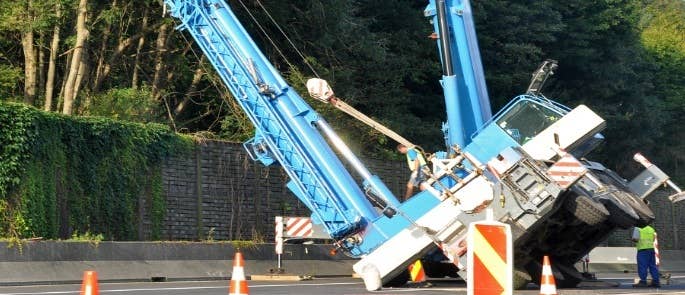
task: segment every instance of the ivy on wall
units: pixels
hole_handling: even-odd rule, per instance
[[[151,124],[126,123],[104,118],[69,117],[40,111],[20,104],[0,103],[0,236],[15,238],[40,237],[51,239],[70,237],[73,232],[103,234],[105,239],[120,240],[134,240],[139,238],[139,226],[142,211],[148,212],[151,220],[151,239],[159,238],[165,212],[160,165],[164,158],[175,153],[186,152],[192,148],[191,140],[178,136],[163,125]]]

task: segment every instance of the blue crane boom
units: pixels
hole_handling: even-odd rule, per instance
[[[315,218],[322,223],[333,237],[341,237],[375,219],[378,214],[349,173],[316,129],[315,125],[326,125],[325,121],[288,85],[257,47],[228,6],[223,0],[165,0],[171,15],[180,19],[182,23],[177,29],[189,31],[256,128],[255,136],[245,143],[246,150],[255,159],[266,165],[279,162],[291,179],[288,186],[312,211]]]
[[[322,223],[330,235],[345,252],[358,258],[373,253],[355,267],[360,272],[373,268],[384,282],[390,280],[409,263],[434,248],[437,232],[446,237],[453,237],[453,231],[460,228],[454,218],[444,218],[448,211],[452,215],[460,209],[453,200],[441,197],[436,190],[422,192],[407,202],[400,204],[378,177],[371,175],[332,131],[330,127],[284,80],[257,47],[224,0],[165,0],[171,15],[181,20],[181,25],[177,28],[190,33],[255,126],[255,136],[244,144],[248,152],[254,159],[266,165],[280,163],[290,178],[289,189],[310,209],[315,220]],[[319,130],[326,135],[331,142],[364,178],[364,193],[359,187],[326,142]],[[382,215],[369,202],[366,193],[381,205]],[[473,173],[472,179],[479,177]],[[483,179],[480,184],[486,185]],[[443,230],[448,225],[449,230]]]
[[[455,145],[463,147],[471,142],[471,136],[487,122],[492,116],[491,107],[484,76],[471,7],[469,0],[430,0],[424,12],[425,16],[430,17],[439,41],[438,48],[443,67],[443,76],[441,82],[445,98],[447,121],[443,126],[448,148]]]

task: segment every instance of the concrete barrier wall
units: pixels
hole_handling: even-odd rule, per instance
[[[102,242],[97,245],[84,242],[30,242],[20,247],[0,243],[0,284],[25,284],[79,282],[85,270],[96,270],[101,281],[149,280],[153,278],[163,278],[169,280],[198,279],[225,279],[230,278],[234,256],[237,249],[232,243],[206,243]],[[355,260],[338,253],[334,255],[330,254],[331,245],[285,245],[281,263],[286,273],[298,275],[327,276],[352,276],[352,264]],[[273,243],[240,248],[245,260],[245,272],[247,276],[268,274],[277,268],[277,260]]]
[[[83,242],[44,242],[29,242],[20,248],[0,242],[0,285],[55,283],[79,283],[85,270],[97,270],[100,281],[142,281],[160,278],[168,280],[211,279],[228,279],[231,275],[236,246],[230,243],[194,243],[188,242],[168,243],[146,242],[103,242],[96,245]],[[338,253],[331,255],[332,245],[285,245],[282,266],[286,274],[317,277],[334,276],[352,276],[352,265],[357,261]],[[635,249],[627,247],[599,247],[590,252],[590,272],[635,272]],[[272,243],[240,248],[245,260],[245,272],[247,276],[264,275],[271,274],[277,267],[277,257]],[[685,272],[685,251],[661,250],[662,263],[661,270],[668,272]]]
[[[609,271],[622,272],[637,272],[637,267],[636,254],[637,252],[635,247],[598,247],[589,252],[590,264],[590,272],[605,272]],[[680,272],[685,271],[685,251],[679,250],[660,250],[660,261],[661,259],[660,271],[669,272]]]

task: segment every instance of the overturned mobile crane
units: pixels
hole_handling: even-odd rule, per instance
[[[255,44],[224,0],[164,0],[170,13],[181,21],[178,29],[187,31],[196,41],[256,128],[255,136],[243,144],[250,156],[265,165],[280,164],[289,177],[288,187],[312,212],[312,220],[323,227],[341,250],[349,255],[361,258],[354,266],[355,271],[361,274],[368,290],[375,290],[384,285],[406,282],[406,266],[420,258],[438,262],[425,265],[429,275],[458,274],[465,278],[466,257],[463,242],[469,222],[483,219],[482,208],[493,208],[495,218],[512,226],[515,254],[515,277],[520,282],[540,276],[540,257],[544,254],[552,254],[560,284],[574,287],[582,278],[572,265],[616,229],[649,223],[655,216],[641,200],[663,183],[669,184],[680,193],[671,198],[677,200],[683,194],[660,169],[640,156],[635,156],[648,168],[633,181],[628,182],[600,164],[581,158],[600,142],[605,121],[583,105],[570,109],[543,97],[538,90],[555,65],[547,62],[536,73],[528,93],[515,98],[499,112],[492,117],[470,8],[469,1],[430,0],[424,14],[434,23],[443,69],[442,84],[446,99],[447,121],[443,127],[447,150],[430,154],[433,170],[428,172],[430,187],[401,204],[377,176],[373,175],[334,132],[330,126],[289,86]],[[308,85],[316,98],[331,102],[402,143],[411,143],[356,111],[335,97],[324,81],[314,80]],[[357,184],[332,147],[364,181]]]

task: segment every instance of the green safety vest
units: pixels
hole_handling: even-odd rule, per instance
[[[426,165],[426,161],[421,152],[415,149],[413,149],[416,153],[416,158],[413,160],[411,160],[409,156],[409,152],[407,152],[406,157],[408,165],[411,171],[413,171],[415,166],[415,161],[418,160],[419,162],[419,167]]]
[[[654,241],[656,233],[655,229],[650,226],[646,226],[642,228],[639,228],[639,239],[636,245],[637,250],[649,249],[653,249],[654,247]]]

